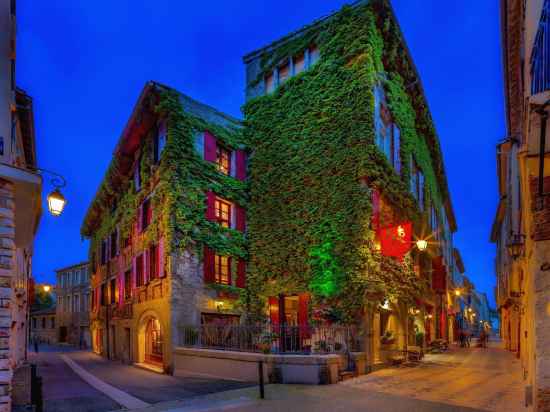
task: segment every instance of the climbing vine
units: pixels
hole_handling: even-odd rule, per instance
[[[250,162],[251,176],[249,218],[250,262],[248,276],[249,294],[257,297],[255,310],[261,313],[266,296],[310,292],[315,307],[332,307],[332,313],[340,313],[343,321],[352,322],[363,309],[367,301],[379,301],[390,296],[409,301],[424,292],[426,286],[413,270],[411,255],[402,262],[381,255],[374,246],[375,234],[371,226],[371,188],[379,188],[400,219],[414,221],[418,226],[423,216],[409,190],[410,162],[406,160],[412,156],[425,173],[427,198],[437,201],[441,198],[431,152],[418,126],[416,109],[395,64],[385,65],[389,37],[382,34],[387,23],[382,28],[371,5],[361,5],[354,7],[346,7],[322,24],[305,29],[303,36],[290,37],[270,55],[261,55],[262,77],[281,60],[298,53],[314,41],[323,56],[313,67],[289,79],[271,94],[252,99],[245,106],[245,135],[255,153]],[[392,116],[402,131],[402,172],[398,175],[374,143],[374,88],[377,84],[384,87]]]

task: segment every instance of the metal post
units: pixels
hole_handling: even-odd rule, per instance
[[[260,360],[258,363],[259,377],[259,381],[260,397],[261,399],[265,399],[264,382],[263,363],[264,362]]]

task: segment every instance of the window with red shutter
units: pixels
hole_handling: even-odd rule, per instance
[[[209,247],[204,247],[203,268],[204,275],[204,279],[205,283],[215,283],[214,270],[214,253]]]
[[[215,254],[214,257],[214,274],[215,282],[219,284],[223,284],[227,285],[231,284],[231,258],[227,256],[223,256]]]
[[[204,159],[209,162],[215,163],[216,161],[216,148],[217,144],[216,139],[210,132],[206,131],[204,134]]]
[[[212,191],[208,191],[206,194],[206,218],[211,221],[216,221],[215,206],[215,201],[216,197],[214,193]]]
[[[232,151],[220,145],[218,145],[216,149],[216,163],[218,171],[226,175],[231,175],[231,163]]]
[[[220,198],[215,198],[215,205],[214,209],[216,221],[223,227],[230,228],[232,219],[231,213],[232,211],[232,204]]]
[[[246,152],[242,150],[237,150],[235,154],[236,158],[236,173],[235,177],[239,180],[243,181],[246,180],[247,174],[246,156]]]
[[[243,207],[237,206],[236,207],[236,229],[244,233],[246,230],[246,211]]]

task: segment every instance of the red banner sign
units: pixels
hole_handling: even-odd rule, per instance
[[[394,226],[380,229],[379,235],[381,246],[381,251],[384,256],[390,256],[402,260],[404,256],[412,247],[412,223],[407,222]]]

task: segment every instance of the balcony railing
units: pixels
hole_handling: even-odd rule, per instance
[[[200,326],[188,326],[180,328],[179,340],[180,346],[189,347],[233,351],[268,353],[307,354],[313,353],[319,354],[358,352],[363,350],[363,336],[359,329],[353,327],[341,326],[320,327],[282,326],[267,325],[257,326],[223,325],[202,325]]]

